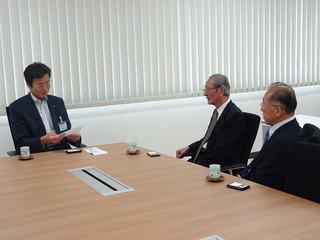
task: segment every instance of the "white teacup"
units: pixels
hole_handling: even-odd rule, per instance
[[[22,146],[20,149],[20,153],[22,158],[26,158],[30,157],[30,150],[29,146]]]
[[[215,179],[219,179],[220,177],[220,168],[221,168],[219,164],[212,164],[208,167],[210,167],[210,178]]]
[[[137,143],[135,142],[129,142],[128,145],[128,151],[133,153],[134,152],[138,151],[137,150]]]

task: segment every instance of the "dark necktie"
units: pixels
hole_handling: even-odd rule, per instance
[[[217,109],[215,109],[212,116],[211,121],[208,128],[206,133],[196,153],[193,159],[193,161],[194,163],[197,159],[203,147],[203,146],[207,141],[210,136],[217,121],[218,117],[218,113]]]
[[[265,135],[264,142],[265,143],[269,138],[269,130],[268,130]]]

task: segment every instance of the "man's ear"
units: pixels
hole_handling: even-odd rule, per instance
[[[280,106],[275,106],[276,110],[276,115],[278,116],[282,115],[284,111],[282,107]]]

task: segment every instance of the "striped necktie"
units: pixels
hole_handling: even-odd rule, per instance
[[[217,109],[215,109],[212,116],[210,124],[204,137],[195,155],[193,159],[193,161],[194,163],[197,159],[203,147],[203,146],[207,141],[210,136],[217,121],[218,117],[218,113]]]
[[[265,135],[264,140],[264,144],[269,138],[269,131],[271,130],[268,130]]]

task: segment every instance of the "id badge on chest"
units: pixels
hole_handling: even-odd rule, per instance
[[[59,119],[60,117],[60,122],[58,124],[60,132],[62,132],[66,130],[67,130],[67,123],[65,121],[64,122],[60,116]]]

